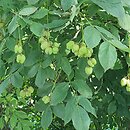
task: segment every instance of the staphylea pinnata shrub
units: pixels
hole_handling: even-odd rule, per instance
[[[45,0],[0,0],[0,129],[3,130],[82,130],[130,130],[130,33],[130,5],[129,0]]]

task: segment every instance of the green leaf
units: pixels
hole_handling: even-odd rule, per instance
[[[111,44],[121,50],[126,52],[130,52],[130,49],[125,45],[120,42],[115,36],[105,29],[101,27],[95,26],[100,33],[102,33],[102,34],[106,39],[102,38],[105,40],[107,39],[110,44]]]
[[[117,102],[113,101],[108,105],[108,114],[110,115],[114,113],[115,111],[116,113],[117,106],[116,108],[116,103]]]
[[[116,70],[123,69],[123,66],[120,59],[118,58],[115,64],[113,69]]]
[[[128,0],[121,0],[123,5],[124,6],[128,6],[129,8],[130,4],[130,1]]]
[[[130,60],[129,56],[126,57],[126,61],[128,65],[129,67],[130,65]]]
[[[1,130],[4,126],[4,121],[2,117],[0,119],[0,128]]]
[[[23,84],[23,77],[17,72],[15,73],[11,76],[11,79],[10,79],[13,86],[16,87],[21,88]]]
[[[7,1],[3,0],[0,0],[0,7],[1,5],[4,10],[15,8],[14,7],[13,3],[14,5],[14,1],[12,0],[5,0]]]
[[[8,51],[4,53],[3,58],[7,63],[15,62],[14,61],[16,57],[16,56],[13,52],[9,51]]]
[[[73,5],[76,5],[77,4],[77,0],[61,0],[61,5],[64,11],[67,11],[69,9],[71,9],[69,8]]]
[[[31,78],[35,76],[38,71],[38,69],[39,65],[37,63],[35,66],[34,64],[28,72],[28,77]]]
[[[94,17],[92,16],[96,15],[97,12],[98,14],[99,8],[100,7],[95,4],[90,4],[90,5],[87,9],[87,10],[89,17]]]
[[[86,43],[89,48],[93,48],[97,46],[99,43],[101,39],[101,37],[99,31],[93,27],[89,26],[85,28],[84,31],[84,39]]]
[[[45,82],[46,76],[44,69],[40,68],[39,69],[37,75],[36,74],[35,85],[38,86],[40,88],[42,88]]]
[[[116,39],[117,39],[113,34],[102,27],[96,26],[95,26],[98,31],[103,34],[103,36],[109,40]]]
[[[53,86],[53,83],[49,82],[45,82],[45,85],[44,83],[43,87],[38,88],[37,95],[38,93],[38,96],[42,97],[50,94],[51,91]]]
[[[75,80],[72,84],[72,85],[74,88],[75,89],[83,96],[87,98],[91,98],[92,96],[92,91],[91,90],[84,80]]]
[[[32,122],[28,119],[23,119],[25,120],[21,120],[21,121],[23,128],[24,130],[24,128],[28,128],[30,130],[30,126],[33,126],[33,122]]]
[[[105,71],[111,68],[113,68],[115,63],[117,59],[117,55],[116,48],[113,46],[108,42],[104,42],[100,45],[99,50],[98,57],[101,64]]]
[[[6,74],[5,73],[6,68],[4,63],[0,58],[0,77],[2,77]]]
[[[24,16],[28,16],[34,13],[37,9],[37,7],[31,6],[32,7],[28,7],[21,9],[23,10],[20,10],[19,14]]]
[[[39,112],[41,112],[45,111],[48,106],[48,104],[44,104],[41,98],[39,101],[35,103],[35,110]]]
[[[16,30],[19,25],[18,24],[18,16],[14,16],[8,26],[8,32],[11,34]]]
[[[10,82],[8,77],[7,79],[4,80],[0,85],[0,95],[3,91],[4,93],[4,91],[8,86]]]
[[[102,8],[108,12],[106,13],[109,13],[114,16],[118,18],[122,18],[125,14],[125,11],[122,5],[121,0],[113,0],[109,1],[103,0],[90,0],[92,1],[96,4]]]
[[[16,44],[16,40],[14,38],[10,37],[8,37],[6,41],[6,45],[9,50],[14,51],[14,48]]]
[[[24,66],[28,66],[27,67],[31,66],[36,63],[37,63],[40,57],[41,53],[40,51],[34,50],[30,50],[32,51],[28,52],[28,54],[24,64]]]
[[[23,130],[31,130],[29,126],[23,126]]]
[[[94,68],[94,72],[98,80],[100,80],[102,77],[104,73],[104,70],[100,63],[98,59],[96,59],[97,63]]]
[[[115,94],[114,96],[118,104],[119,104],[125,107],[127,105],[126,102],[125,98],[120,94]]]
[[[74,126],[76,130],[89,130],[89,127],[91,122],[87,112],[81,107],[80,106],[76,106],[73,113],[72,120]]]
[[[52,121],[52,111],[50,107],[49,106],[43,114],[41,120],[41,124],[42,128],[46,130],[48,128]]]
[[[2,40],[0,46],[0,57],[3,52],[3,49],[5,45],[5,40]]]
[[[126,107],[118,105],[117,108],[118,106],[117,112],[120,117],[124,116],[125,117],[129,119],[130,119],[130,115],[129,111],[128,106],[124,106]]]
[[[32,15],[31,17],[35,19],[41,19],[45,17],[49,12],[48,9],[47,9],[43,7],[41,8]]]
[[[97,117],[96,114],[96,112],[94,108],[92,107],[91,103],[87,98],[83,97],[79,97],[79,102],[78,100],[79,105],[81,105],[86,111],[91,113],[92,114],[96,117]]]
[[[17,117],[14,115],[12,115],[10,119],[10,124],[12,129],[16,126],[17,122]]]
[[[67,103],[65,107],[64,121],[66,125],[69,121],[70,123],[70,121],[72,118],[73,112],[76,107],[76,101],[74,97],[72,97]]]
[[[130,3],[129,3],[124,0],[121,1],[122,0],[108,1],[110,2],[103,0],[101,1],[93,0],[92,1],[99,6],[104,9],[109,13],[114,16],[118,18],[119,22],[119,23],[121,26],[123,28],[128,31],[130,31],[129,22],[130,20],[130,16],[127,14],[125,14],[125,11],[123,7],[122,2],[123,1],[123,4],[126,6],[130,5]]]
[[[63,103],[59,103],[61,104],[57,104],[57,105],[53,107],[53,113],[58,117],[62,119],[63,119],[65,114],[64,115],[65,109],[65,107]]]
[[[57,84],[56,84],[55,88],[51,96],[51,104],[55,106],[56,105],[59,103],[61,103],[65,98],[67,96],[67,92],[69,88],[69,84],[65,82]]]
[[[113,98],[113,96],[109,94],[108,94],[104,96],[102,100],[103,105],[104,104],[107,104],[111,102]]]
[[[44,28],[48,29],[49,28],[50,29],[57,28],[61,26],[65,25],[65,23],[69,20],[67,19],[61,19],[59,20],[54,20],[50,23],[46,24],[44,24]]]
[[[49,55],[42,63],[42,66],[43,68],[47,68],[49,66],[51,66],[49,65],[53,62],[52,61],[50,57]]]
[[[29,5],[33,5],[37,3],[38,3],[39,0],[27,0],[27,1]]]
[[[63,63],[61,63],[63,71],[69,76],[71,72],[72,71],[71,66],[67,58],[65,57],[61,59],[63,60],[61,62]]]
[[[125,16],[119,19],[119,23],[121,27],[129,32],[130,32],[130,25],[129,27],[130,19],[130,15],[129,14],[125,14]]]
[[[23,119],[28,118],[27,114],[23,111],[15,111],[15,115],[19,118]]]
[[[125,45],[120,42],[121,41],[115,40],[111,40],[110,43],[114,46],[121,50],[126,51],[124,52],[129,52],[130,54],[130,49]]]
[[[78,58],[77,65],[77,69],[75,71],[75,79],[82,79],[83,80],[87,78],[88,77],[86,73],[85,72],[85,68],[87,64],[86,59],[87,58],[80,58],[79,60]]]
[[[56,72],[52,69],[52,68],[48,67],[44,69],[44,71],[46,75],[47,78],[54,80]]]
[[[30,26],[31,33],[32,31],[36,36],[40,37],[43,31],[43,25],[40,23],[33,22]]]
[[[15,130],[22,130],[22,126],[20,122],[19,122],[16,128],[18,128]]]
[[[28,23],[29,25],[33,24],[33,21],[29,19],[26,17],[22,17],[23,23],[24,21],[24,25],[25,27]]]

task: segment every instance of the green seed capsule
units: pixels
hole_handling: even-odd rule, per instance
[[[50,97],[48,96],[44,96],[42,99],[42,101],[46,104],[50,102]]]
[[[120,82],[121,84],[121,86],[126,86],[127,84],[127,79],[126,78],[122,78]]]
[[[87,67],[85,68],[85,72],[87,75],[91,75],[93,71],[93,68],[91,67]]]

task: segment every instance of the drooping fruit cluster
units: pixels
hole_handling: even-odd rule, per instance
[[[94,49],[86,47],[85,43],[78,44],[73,41],[69,41],[66,45],[66,52],[67,54],[72,51],[76,56],[81,57],[86,57],[84,58],[88,57],[88,58],[92,56],[93,50]]]
[[[43,103],[44,101],[44,104],[46,104],[50,102],[50,97],[46,95],[47,96],[43,96],[42,99]]]
[[[24,63],[26,58],[24,54],[18,54],[16,59],[17,63],[23,64]]]
[[[81,44],[78,44],[73,41],[69,41],[66,45],[66,53],[68,54],[72,51],[75,55],[76,56],[80,57],[89,58],[88,61],[87,62],[88,66],[85,67],[85,73],[88,75],[92,74],[93,70],[93,68],[96,64],[97,62],[95,58],[90,58],[91,57],[93,53],[93,49],[92,48],[88,48],[85,43],[82,42]]]
[[[15,45],[14,50],[14,51],[17,55],[16,59],[17,63],[23,64],[24,63],[26,58],[24,54],[22,54],[23,50],[21,41],[19,41],[18,44]]]
[[[92,74],[93,70],[93,68],[97,63],[96,59],[94,58],[89,58],[87,62],[88,66],[85,67],[85,73],[88,75]]]
[[[34,88],[30,86],[31,87],[25,88],[24,89],[20,91],[20,97],[25,98],[26,97],[30,97],[33,92],[34,92]]]
[[[54,42],[54,43],[49,40],[49,38],[50,34],[46,32],[47,33],[43,33],[45,34],[41,37],[40,36],[39,43],[41,44],[41,48],[45,53],[49,55],[53,54],[57,54],[59,51],[60,44],[56,42]]]
[[[120,82],[122,87],[126,87],[126,91],[130,92],[130,79],[126,77],[123,77]]]

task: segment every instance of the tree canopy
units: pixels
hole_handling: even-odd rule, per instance
[[[130,4],[129,0],[0,0],[0,129],[3,130],[90,130],[130,130]]]

